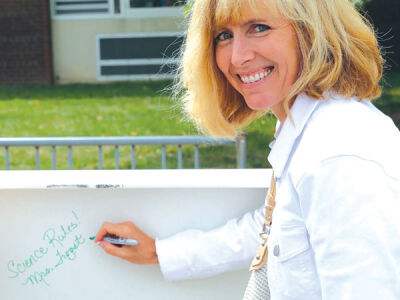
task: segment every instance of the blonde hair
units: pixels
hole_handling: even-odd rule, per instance
[[[214,29],[219,25],[230,22],[237,23],[241,20],[241,9],[248,8],[260,12],[260,5],[265,9],[276,9],[278,13],[291,23],[297,35],[301,57],[300,74],[283,101],[285,110],[289,116],[289,100],[302,92],[315,99],[323,99],[323,92],[331,89],[346,98],[354,96],[364,99],[373,99],[379,97],[381,92],[379,81],[382,75],[382,59],[372,27],[366,19],[360,15],[348,0],[195,0],[190,16],[188,30],[181,61],[179,81],[176,86],[180,89],[186,111],[193,118],[199,129],[212,135],[234,137],[237,129],[246,125],[256,118],[265,113],[265,111],[254,111],[247,106],[242,96],[230,85],[216,65],[215,56]]]

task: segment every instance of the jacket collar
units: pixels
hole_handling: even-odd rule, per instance
[[[270,144],[271,150],[268,159],[274,170],[276,178],[280,177],[285,167],[298,137],[300,136],[313,112],[316,108],[320,101],[311,98],[304,94],[297,95],[297,97],[290,111],[292,118],[287,117],[283,124],[281,125],[278,120],[276,138],[273,143]]]

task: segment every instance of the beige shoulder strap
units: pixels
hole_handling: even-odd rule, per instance
[[[266,203],[265,210],[265,218],[262,231],[260,234],[261,238],[261,243],[253,260],[251,264],[249,269],[250,271],[257,270],[261,269],[267,261],[268,253],[267,245],[267,241],[269,233],[269,229],[272,223],[272,216],[275,205],[276,183],[274,172],[272,172],[271,182],[268,190]]]

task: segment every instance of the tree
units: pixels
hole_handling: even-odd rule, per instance
[[[394,70],[400,70],[400,0],[364,0],[364,2],[361,9],[374,26],[377,34],[379,43],[382,49],[383,55],[387,62],[386,66]]]

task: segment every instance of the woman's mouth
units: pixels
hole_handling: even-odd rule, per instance
[[[245,84],[249,84],[254,83],[261,80],[266,77],[273,71],[274,67],[272,66],[264,70],[250,74],[244,75],[237,75],[241,82]]]

